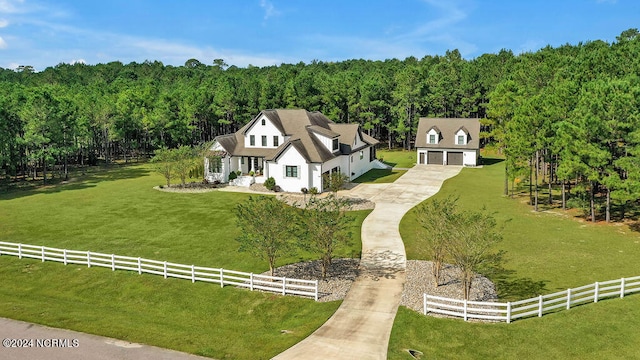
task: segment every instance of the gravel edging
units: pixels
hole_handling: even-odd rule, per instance
[[[406,279],[400,304],[418,312],[423,312],[423,293],[458,299],[463,299],[463,293],[460,282],[456,277],[457,270],[454,266],[447,264],[442,267],[442,285],[435,287],[432,280],[431,261],[415,260],[408,260],[406,267]],[[334,259],[332,264],[328,271],[327,280],[318,280],[319,294],[318,302],[325,302],[343,300],[360,272],[359,265],[360,259]],[[286,265],[275,269],[275,275],[308,280],[321,279],[321,269],[320,260]],[[493,301],[498,300],[494,284],[485,277],[478,274],[472,283],[470,300],[477,301]]]

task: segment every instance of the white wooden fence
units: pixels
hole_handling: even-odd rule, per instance
[[[468,301],[435,296],[423,294],[423,314],[431,313],[463,318],[464,320],[475,319],[512,322],[511,321],[522,318],[536,316],[540,317],[551,312],[569,309],[573,306],[599,301],[608,298],[622,298],[626,295],[640,291],[640,276],[624,278],[591,284],[529,299],[505,303]]]
[[[193,282],[200,281],[220,284],[220,286],[231,285],[255,290],[259,290],[278,293],[284,295],[295,295],[311,297],[318,301],[318,281],[276,277],[216,268],[210,268],[191,265],[186,265],[146,259],[138,257],[132,257],[86,251],[80,251],[6,242],[0,242],[0,255],[12,255],[21,258],[29,258],[47,261],[61,262],[65,264],[74,264],[110,268],[113,272],[117,269],[135,271],[139,274],[143,273],[160,275],[166,278],[170,277],[190,280]]]

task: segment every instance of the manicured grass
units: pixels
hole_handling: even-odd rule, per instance
[[[409,168],[413,167],[416,163],[416,150],[408,151],[400,149],[387,150],[385,149],[377,149],[376,154],[378,159],[382,159],[383,162],[393,167],[402,168]]]
[[[485,206],[504,227],[503,232],[504,239],[496,248],[505,251],[503,270],[493,274],[487,274],[497,285],[500,296],[504,299],[520,299],[595,282],[640,275],[640,268],[637,264],[640,257],[640,234],[622,225],[594,224],[577,219],[561,211],[535,213],[531,207],[519,201],[502,196],[503,162],[495,162],[482,168],[465,169],[457,176],[446,181],[442,189],[434,198],[442,198],[450,195],[459,196],[459,205],[464,209],[480,209]],[[408,258],[415,259],[424,257],[416,240],[417,223],[413,212],[409,212],[403,219],[400,226],[402,236],[406,247]]]
[[[456,177],[446,181],[441,191],[433,198],[442,198],[450,195],[458,196],[461,208],[478,210],[485,206],[503,225],[504,239],[496,248],[505,251],[503,268],[487,275],[496,283],[500,297],[506,300],[516,300],[600,281],[640,275],[640,234],[624,226],[587,223],[561,211],[534,213],[531,207],[519,201],[502,196],[503,163],[496,159],[490,159],[484,168],[465,169]],[[399,310],[392,333],[389,350],[389,359],[411,359],[404,349],[410,348],[424,352],[426,358],[484,359],[489,358],[512,359],[525,358],[541,359],[556,358],[597,359],[640,358],[640,348],[636,345],[640,340],[640,296],[633,295],[622,299],[613,299],[577,307],[539,318],[520,320],[510,324],[466,323],[460,320],[426,317],[404,307]],[[409,260],[425,258],[416,240],[417,225],[414,213],[410,212],[403,218],[400,227]]]
[[[406,172],[406,170],[377,169],[371,169],[371,170],[357,178],[351,182],[358,183],[392,183]]]
[[[508,324],[473,323],[460,320],[437,318],[422,315],[403,307],[399,309],[391,335],[388,358],[408,360],[412,359],[405,349],[415,349],[424,353],[423,359],[635,359],[640,358],[640,315],[640,296],[635,295],[620,299],[613,299],[577,307],[540,318],[521,320]]]
[[[337,309],[338,303],[322,304],[309,300],[247,291],[213,285],[118,271],[24,260],[1,256],[0,276],[3,280],[0,290],[0,316],[62,327],[221,358],[268,358],[287,348],[320,326]],[[238,231],[232,211],[236,204],[248,198],[248,194],[213,192],[196,194],[160,192],[151,188],[164,180],[143,164],[94,171],[67,184],[29,190],[14,191],[0,195],[0,240],[71,249],[110,253],[257,273],[268,270],[267,262],[238,251]],[[336,257],[360,256],[360,226],[369,211],[358,211],[354,214],[353,245],[337,252]],[[278,260],[279,265],[310,259],[309,254],[301,253]],[[291,334],[281,334],[279,330],[292,330]]]

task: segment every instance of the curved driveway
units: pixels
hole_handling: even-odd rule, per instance
[[[362,227],[362,247],[361,272],[340,307],[327,322],[307,338],[274,358],[279,360],[328,358],[333,359],[386,359],[389,339],[394,320],[401,298],[405,279],[406,257],[404,246],[399,231],[399,223],[406,212],[419,203],[438,192],[443,182],[459,173],[462,167],[454,166],[434,166],[416,165],[392,184],[361,184],[349,191],[349,196],[369,199],[376,203],[375,208],[364,221]]]

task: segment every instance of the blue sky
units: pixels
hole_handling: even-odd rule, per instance
[[[89,0],[0,0],[0,67],[14,68],[20,65],[32,65],[39,71],[49,66],[80,61],[91,64],[119,61],[124,63],[157,60],[167,65],[183,65],[186,60],[195,58],[206,64],[212,64],[214,58],[222,58],[230,65],[244,67],[248,65],[262,66],[286,63],[309,62],[313,60],[338,61],[357,58],[379,60],[444,54],[447,49],[458,49],[465,58],[471,59],[486,53],[495,53],[504,48],[513,50],[517,54],[526,51],[534,51],[547,45],[558,46],[564,44],[599,39],[611,42],[625,29],[640,28],[640,1],[636,0],[338,0],[307,1],[303,0]]]

